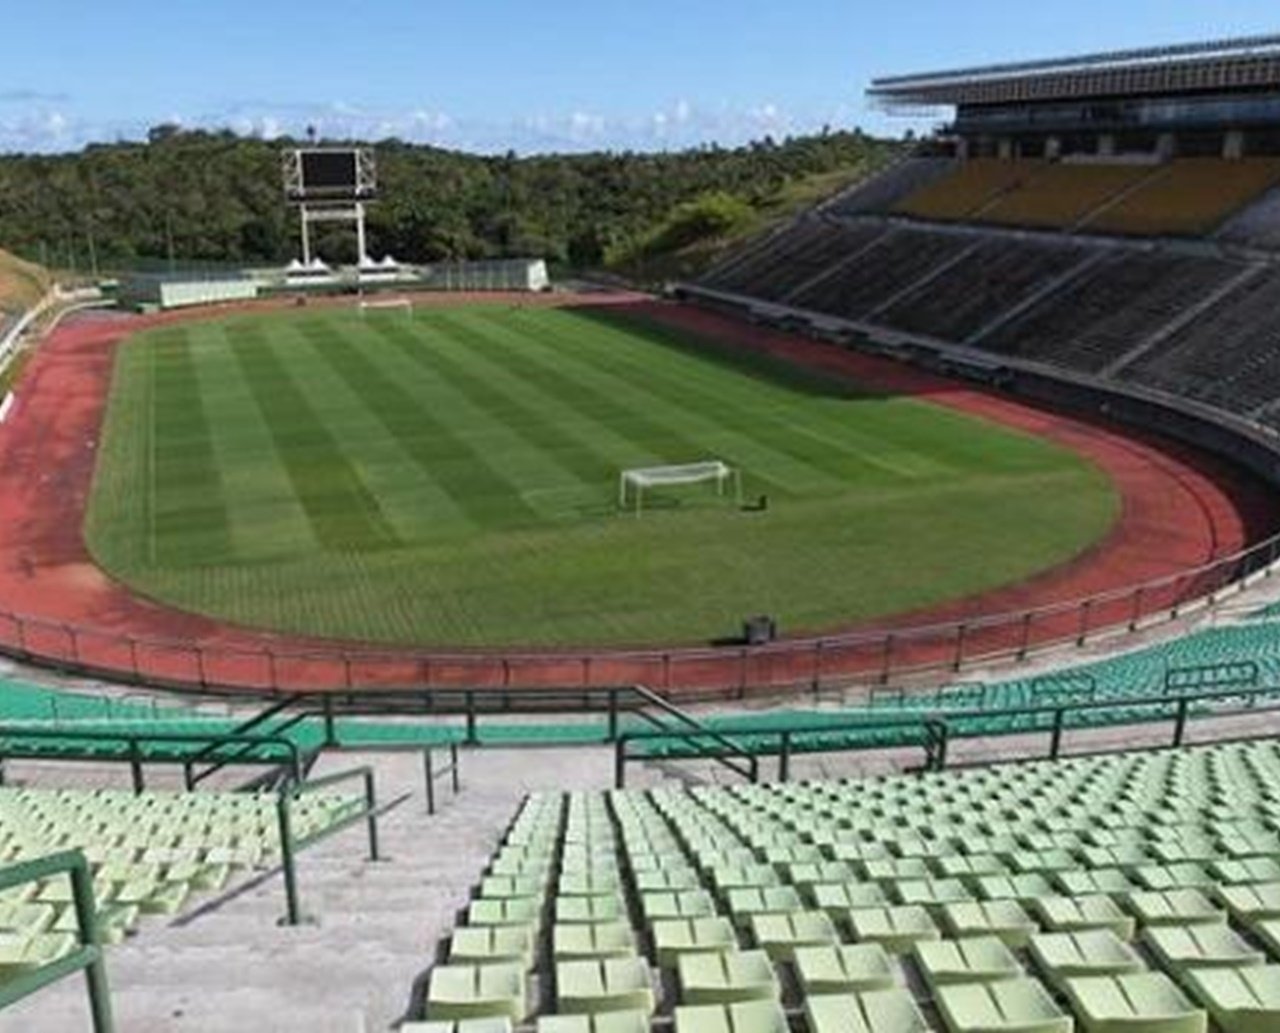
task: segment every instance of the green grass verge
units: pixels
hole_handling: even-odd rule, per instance
[[[241,316],[147,331],[121,347],[86,527],[86,541],[100,565],[146,594],[192,610],[285,631],[429,645],[562,645],[708,641],[734,632],[744,614],[769,611],[792,633],[903,611],[1013,582],[1073,556],[1107,532],[1118,503],[1103,473],[1063,449],[912,398],[861,395],[840,384],[610,314],[481,306],[366,317],[347,311]],[[741,468],[747,495],[769,494],[768,512],[740,512],[704,486],[661,494],[642,520],[617,513],[615,494],[621,468],[713,458]]]

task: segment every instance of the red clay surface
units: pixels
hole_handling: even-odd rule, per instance
[[[1274,495],[1260,482],[1226,463],[1172,442],[1038,408],[885,360],[750,326],[704,310],[621,297],[552,298],[534,303],[627,305],[645,316],[853,378],[871,388],[916,396],[1058,442],[1095,462],[1112,478],[1123,503],[1111,534],[1073,561],[1018,584],[934,608],[832,633],[823,639],[785,642],[763,649],[728,648],[480,653],[425,652],[281,635],[228,624],[148,601],[99,570],[86,551],[81,534],[116,347],[124,337],[156,322],[207,317],[209,311],[147,318],[77,317],[51,334],[27,369],[8,420],[0,427],[0,650],[125,678],[178,685],[288,691],[329,691],[365,687],[464,687],[647,684],[683,695],[741,694],[749,689],[852,676],[888,678],[900,672],[1019,651],[1156,612],[1217,585],[1226,575],[1200,568],[1234,554],[1273,529]],[[1162,577],[1172,582],[1137,593],[1126,588]],[[443,304],[476,300],[452,295]]]

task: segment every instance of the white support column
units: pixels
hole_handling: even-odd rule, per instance
[[[358,202],[355,206],[357,239],[357,266],[361,267],[367,264],[368,260],[366,242],[365,207],[363,203]]]
[[[309,266],[311,262],[311,254],[309,228],[309,221],[307,208],[304,204],[300,210],[302,247],[303,261],[304,265]]]

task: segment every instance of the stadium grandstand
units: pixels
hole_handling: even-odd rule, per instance
[[[735,641],[692,653],[693,682],[672,681],[670,652],[413,653],[313,637],[290,655],[270,629],[244,647],[233,623],[182,611],[188,643],[126,632],[104,644],[92,629],[0,615],[6,659],[0,682],[0,1030],[399,1031],[418,1033],[1268,1033],[1280,1030],[1280,612],[1274,585],[1280,538],[1254,551],[1101,599],[1107,623],[1094,637],[1095,599],[944,625],[943,656],[896,682],[895,648],[912,657],[907,625],[789,655],[786,643]],[[955,109],[946,126],[892,166],[734,250],[676,296],[735,317],[744,342],[763,324],[796,346],[865,350],[983,382],[978,398],[1022,397],[1039,423],[1072,411],[1136,439],[1166,435],[1280,483],[1280,36],[877,79],[870,95],[893,111]],[[365,303],[339,325],[310,316],[285,362],[323,354],[334,408],[359,409],[361,386],[388,412],[397,448],[460,435],[444,415],[427,425],[402,412],[419,404],[377,361],[412,381],[414,355],[468,395],[461,410],[516,414],[526,429],[542,425],[522,391],[547,383],[581,426],[614,404],[591,375],[566,388],[525,353],[556,343],[556,363],[588,370],[598,336],[618,368],[651,364],[597,313],[589,336],[574,340],[518,296],[496,329],[404,300]],[[302,442],[290,482],[324,481],[306,424],[324,425],[303,391],[249,382],[275,362],[261,332],[244,322],[180,344],[162,373],[172,410],[200,409],[219,335],[239,334],[236,368],[269,404],[240,409],[251,445],[264,453]],[[743,507],[738,467],[709,461],[623,468],[622,487],[711,478],[761,525],[770,502]],[[542,290],[541,262],[437,265],[437,286]],[[668,442],[664,419],[706,406],[710,386],[632,418]],[[871,653],[874,673],[823,675],[838,648]],[[59,553],[60,592],[109,578]],[[599,674],[622,657],[647,664],[654,687]],[[279,410],[300,418],[262,438],[254,414]],[[1074,651],[1034,649],[1035,620]],[[833,444],[817,432],[792,448],[812,457]],[[550,450],[562,459],[583,452],[552,428]],[[188,453],[216,451],[204,431],[179,442]],[[847,416],[809,381],[834,426]],[[366,527],[335,538],[354,557]],[[745,402],[733,415],[735,433],[758,417]],[[360,353],[359,334],[377,335],[378,360]],[[746,709],[749,688],[784,692]],[[662,527],[659,507],[625,527]],[[379,661],[397,665],[384,682],[368,676]],[[136,318],[98,312],[88,327]],[[1132,445],[1130,465],[1161,462]],[[647,318],[678,307],[645,299]],[[333,587],[317,574],[307,604]],[[187,489],[215,494],[217,476]],[[481,491],[502,499],[497,475]]]

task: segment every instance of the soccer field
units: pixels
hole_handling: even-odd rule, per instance
[[[1102,472],[1057,447],[912,398],[869,396],[795,369],[602,311],[490,306],[361,314],[348,309],[240,315],[149,330],[120,347],[86,528],[88,546],[101,566],[144,593],[190,610],[284,631],[423,645],[568,645],[707,641],[733,634],[747,613],[774,613],[786,633],[816,630],[931,604],[1024,578],[1075,555],[1107,532],[1118,502]],[[719,458],[741,470],[746,496],[769,495],[767,511],[745,512],[704,485],[655,492],[642,518],[618,511],[616,493],[621,469]]]

